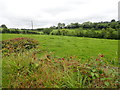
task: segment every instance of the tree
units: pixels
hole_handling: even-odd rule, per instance
[[[52,29],[47,28],[46,27],[43,31],[44,34],[48,34],[49,36],[50,32],[52,32]]]
[[[0,27],[3,28],[7,29],[7,26],[4,24],[3,23]]]
[[[65,23],[58,23],[58,29],[60,29],[65,28]]]
[[[115,19],[112,19],[111,22],[115,22]]]
[[[72,23],[68,25],[65,27],[69,29],[79,28],[80,27],[79,23]]]
[[[10,33],[10,30],[6,28],[3,28],[2,33]]]
[[[62,23],[62,28],[65,28],[65,23]]]
[[[68,31],[69,30],[63,29],[61,29],[60,32],[61,35],[67,35]]]
[[[56,26],[51,26],[50,29],[56,29]]]
[[[93,27],[92,24],[93,26],[92,22],[88,21],[89,22],[85,22],[81,25],[83,25],[83,28],[92,28]]]
[[[61,23],[58,23],[58,29],[62,28],[61,27]]]

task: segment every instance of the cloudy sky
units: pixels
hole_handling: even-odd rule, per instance
[[[34,24],[34,28],[48,27],[50,26],[57,25],[59,22],[68,24],[74,22],[82,23],[88,21],[96,22],[103,21],[109,21],[112,19],[118,20],[118,1],[120,0],[0,0],[0,25],[5,23],[8,28],[31,28],[31,22],[32,20]]]

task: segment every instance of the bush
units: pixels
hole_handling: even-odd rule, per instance
[[[2,33],[10,33],[10,30],[6,28],[3,28]]]
[[[54,30],[49,34],[52,35],[58,35],[58,30]]]
[[[25,50],[28,50],[34,48],[36,48],[37,44],[38,46],[38,41],[37,41],[33,39],[22,37],[21,38],[17,38],[8,40],[2,41],[2,52],[5,53],[9,54],[8,53],[10,54],[11,53],[23,51],[22,52]]]
[[[49,35],[52,31],[52,29],[47,28],[46,27],[43,31],[44,34],[48,34]]]

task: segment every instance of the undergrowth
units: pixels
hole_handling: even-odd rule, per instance
[[[118,68],[115,68],[110,66],[106,63],[104,63],[95,59],[88,60],[90,61],[86,63],[83,63],[79,60],[73,60],[75,59],[74,57],[58,58],[54,57],[51,54],[47,53],[40,58],[35,55],[43,52],[39,51],[34,51],[36,52],[31,51],[27,51],[23,53],[20,53],[14,56],[14,55],[7,57],[3,57],[3,87],[22,88],[117,88],[119,84],[118,73]]]
[[[19,41],[23,43],[22,40],[28,41],[32,39],[28,39],[24,38],[26,39],[22,39],[18,40],[13,39],[11,40],[15,40],[16,44],[12,42],[6,43],[6,41],[3,45],[3,52],[5,48],[6,49],[8,50],[7,54],[10,54],[8,55],[5,54],[7,53],[3,53],[2,70],[3,68],[2,81],[3,88],[119,88],[119,82],[118,67],[116,67],[112,65],[106,61],[103,54],[96,56],[96,58],[90,58],[85,62],[81,62],[83,61],[79,59],[75,59],[77,58],[72,56],[68,57],[64,57],[60,58],[56,56],[52,53],[47,52],[34,47],[34,44],[37,45],[36,42],[31,45],[35,48],[30,48],[26,49],[26,48],[22,48],[22,46],[25,46],[26,47],[26,43],[25,45],[21,44],[19,44]],[[16,52],[16,49],[20,46],[21,46],[19,51],[22,49],[24,49],[23,52]],[[7,45],[11,46],[8,48],[5,46]],[[34,40],[30,41],[28,42],[33,42]],[[12,51],[10,53],[10,47]],[[12,47],[15,46],[16,48]]]

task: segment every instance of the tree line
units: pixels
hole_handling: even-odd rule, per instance
[[[66,25],[64,24],[66,23],[58,23],[58,25],[56,26],[52,26],[48,28],[39,28],[31,30],[31,29],[9,29],[5,26],[7,25],[1,25],[1,28],[3,28],[0,32],[3,33],[16,33],[20,34],[18,33],[29,34],[40,34],[55,35],[61,35],[70,36],[85,37],[99,38],[114,39],[120,39],[120,33],[119,35],[120,29],[120,21],[115,21],[114,19],[109,22],[108,21],[102,22],[94,22],[94,23],[87,21],[89,22],[85,22],[81,24],[77,23],[73,23]]]
[[[53,26],[49,28],[58,29],[64,29],[62,28],[67,29],[73,29],[77,28],[90,29],[100,30],[104,28],[104,29],[111,28],[116,29],[116,30],[120,28],[120,21],[115,21],[114,19],[109,22],[108,21],[102,22],[97,22],[93,23],[89,21],[87,22],[85,22],[81,24],[77,23],[73,23],[66,25],[64,24],[66,23],[58,23],[58,26]]]

